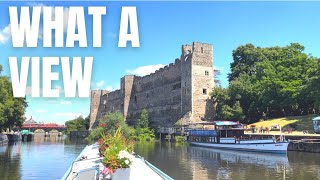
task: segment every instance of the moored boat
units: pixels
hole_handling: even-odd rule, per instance
[[[204,129],[206,128],[199,129],[195,129],[189,130],[189,140],[191,145],[206,147],[210,148],[225,149],[233,150],[250,151],[258,152],[277,153],[286,153],[289,142],[285,141],[283,134],[277,140],[275,137],[271,139],[244,139],[244,130],[243,125],[237,122],[227,121],[213,121],[215,122],[210,122],[200,123],[204,126],[212,126],[214,129]]]

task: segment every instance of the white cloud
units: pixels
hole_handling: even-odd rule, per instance
[[[9,34],[11,34],[10,25],[8,25],[2,29],[0,29],[0,44],[5,44],[9,40],[11,35]]]
[[[98,88],[102,87],[105,83],[103,79],[102,81],[97,82],[96,85]]]
[[[63,105],[71,105],[73,103],[70,101],[61,101],[60,104]]]
[[[108,86],[104,89],[110,91],[114,91],[115,90],[112,86]]]
[[[157,70],[165,66],[166,65],[161,64],[157,64],[155,65],[151,65],[141,66],[131,70],[127,70],[126,73],[132,74],[140,76],[144,76],[155,72]]]

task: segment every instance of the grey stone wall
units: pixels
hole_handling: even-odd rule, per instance
[[[213,57],[212,45],[200,43],[194,43],[191,45],[183,45],[180,59],[177,59],[172,63],[164,67],[149,75],[142,77],[132,75],[121,78],[121,85],[120,89],[112,92],[97,90],[91,91],[90,127],[93,127],[102,116],[110,112],[114,112],[118,111],[124,114],[128,124],[136,124],[137,120],[140,116],[142,110],[147,109],[150,116],[152,127],[170,127],[187,113],[191,113],[192,121],[211,120],[213,115],[213,110],[211,101],[209,95],[214,86],[212,57]],[[204,89],[207,89],[204,95]]]

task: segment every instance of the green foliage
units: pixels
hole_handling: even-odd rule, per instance
[[[212,95],[215,105],[216,119],[221,120],[228,120],[239,121],[243,121],[244,117],[240,103],[238,100],[231,98],[231,93],[229,89],[220,87],[216,87],[212,92],[211,97]]]
[[[154,130],[149,128],[148,126],[149,122],[148,112],[144,109],[141,114],[141,119],[140,117],[139,123],[136,129],[127,125],[124,118],[122,114],[118,112],[110,113],[106,115],[100,120],[99,127],[95,129],[91,130],[90,134],[87,138],[87,141],[92,142],[96,141],[97,139],[102,138],[101,134],[105,133],[113,135],[115,134],[118,128],[122,128],[122,133],[124,137],[131,140],[144,141],[152,141],[155,139]]]
[[[89,136],[85,139],[89,142],[93,142],[96,141],[100,138],[102,138],[102,136],[101,135],[105,133],[113,135],[115,134],[118,128],[121,128],[122,129],[122,133],[126,139],[135,139],[136,136],[136,132],[134,128],[127,125],[124,118],[122,114],[118,112],[113,112],[115,113],[109,113],[106,115],[101,119],[100,120],[99,127],[95,128],[96,129],[91,130]]]
[[[186,141],[184,136],[175,136],[175,141],[179,143],[182,143]]]
[[[14,98],[13,95],[12,86],[10,81],[8,77],[4,76],[0,76],[0,133],[3,129],[7,128],[11,129],[14,127],[18,126],[22,126],[23,123],[25,119],[24,116],[25,110],[28,105],[27,106],[26,98]],[[0,69],[0,73],[1,73],[2,67],[1,65]]]
[[[137,136],[137,140],[140,141],[154,141],[155,137],[154,132],[154,130],[149,128],[138,128],[136,131]]]
[[[140,118],[138,121],[138,126],[136,130],[136,136],[138,141],[154,141],[155,138],[154,131],[153,129],[150,129],[149,124],[150,119],[149,118],[149,114],[147,110],[145,109],[143,109],[141,113],[141,117]]]
[[[102,138],[102,134],[105,132],[105,128],[103,127],[98,127],[94,129],[90,131],[90,132],[89,136],[85,138],[86,141],[90,143],[94,143],[95,142],[99,139]]]
[[[222,118],[234,118],[243,121],[247,123],[251,121],[255,122],[261,119],[281,117],[285,116],[300,115],[319,112],[320,96],[319,90],[320,86],[320,69],[319,60],[311,56],[304,53],[304,47],[296,43],[292,43],[291,45],[283,47],[268,47],[266,48],[256,47],[251,44],[244,45],[239,47],[233,51],[233,61],[231,64],[231,72],[229,75],[229,87],[223,90],[219,89],[212,94],[216,101],[216,107],[217,117]]]
[[[145,128],[149,127],[149,114],[147,110],[145,109],[143,109],[141,113],[141,116],[139,120],[138,121],[138,128]]]
[[[106,131],[107,132],[112,135],[115,134],[115,133],[119,127],[122,129],[123,134],[126,138],[130,138],[135,135],[134,129],[130,127],[126,124],[124,116],[119,112],[115,112],[113,113],[109,113],[102,118],[99,125],[100,126],[104,127]]]
[[[84,119],[82,116],[80,116],[72,120],[70,120],[65,122],[66,130],[65,129],[66,134],[70,134],[70,131],[84,130],[88,130],[89,124],[88,126],[89,122],[89,118]]]

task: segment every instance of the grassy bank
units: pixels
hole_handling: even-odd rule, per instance
[[[313,133],[313,125],[312,118],[317,116],[319,115],[308,115],[304,116],[296,116],[288,117],[278,118],[262,121],[248,125],[256,125],[257,128],[264,127],[270,127],[275,124],[279,124],[281,127],[285,129],[289,127],[293,128],[294,131],[300,131],[307,130],[311,133]],[[300,134],[300,132],[294,132],[292,133],[296,133]]]

